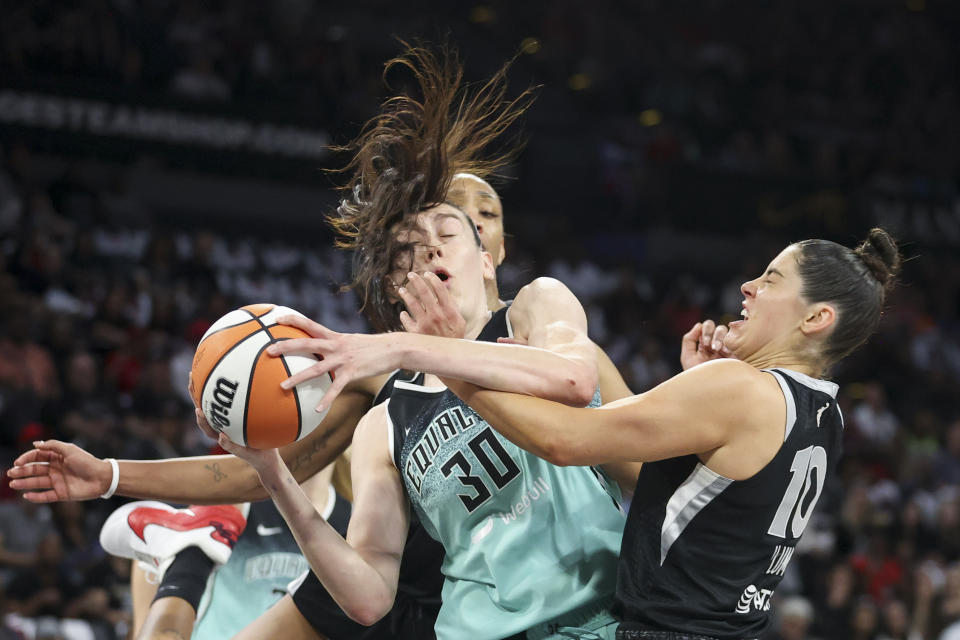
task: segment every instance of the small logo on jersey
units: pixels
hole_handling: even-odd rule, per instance
[[[258,524],[257,529],[258,535],[263,536],[271,536],[276,535],[282,533],[283,528],[279,526],[277,527],[266,527],[262,524]]]
[[[480,526],[475,529],[471,536],[471,543],[478,543],[490,534],[494,526],[494,520],[495,516],[491,515],[486,518]]]
[[[533,503],[537,501],[551,489],[542,476],[534,481],[532,485],[522,496],[520,500],[512,506],[510,511],[496,514],[505,524],[518,519],[518,517],[528,511]]]
[[[821,417],[824,411],[828,409],[830,405],[829,401],[821,408],[817,411],[816,418],[817,426],[819,429],[820,425]]]
[[[751,584],[746,587],[736,607],[735,612],[739,614],[745,614],[750,613],[752,608],[758,611],[768,611],[770,608],[770,600],[773,590],[767,589],[759,589],[754,585]]]

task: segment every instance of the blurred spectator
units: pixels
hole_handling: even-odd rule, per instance
[[[805,598],[798,596],[792,596],[784,599],[777,604],[775,618],[779,620],[776,626],[776,630],[764,636],[772,640],[814,640],[813,636],[809,635],[809,629],[814,617],[814,610],[812,604]]]
[[[886,394],[882,386],[876,382],[865,385],[863,400],[855,408],[852,414],[852,421],[857,431],[876,448],[886,448],[893,444],[899,425],[897,418],[889,409],[887,405]]]

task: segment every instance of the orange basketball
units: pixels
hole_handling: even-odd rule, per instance
[[[279,447],[295,441],[309,434],[322,420],[325,414],[315,413],[315,408],[332,382],[329,375],[322,375],[286,391],[279,386],[282,381],[316,363],[317,357],[310,355],[285,355],[276,357],[266,354],[265,349],[277,341],[310,336],[297,328],[276,324],[276,318],[291,314],[303,315],[288,308],[271,304],[253,304],[231,311],[216,321],[204,335],[199,343],[193,360],[190,393],[212,427],[226,434],[233,442],[259,449]]]

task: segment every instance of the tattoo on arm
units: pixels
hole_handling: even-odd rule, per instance
[[[218,482],[228,477],[227,474],[221,471],[219,463],[215,462],[204,466],[213,473],[213,481]]]
[[[315,453],[327,447],[330,438],[337,429],[335,425],[326,429],[314,440],[309,448],[298,455],[292,460],[288,466],[289,470],[294,473],[300,468],[311,461]]]

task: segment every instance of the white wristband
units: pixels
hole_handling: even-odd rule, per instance
[[[109,499],[114,495],[119,483],[119,467],[115,458],[108,458],[104,460],[110,463],[112,470],[112,479],[108,490],[103,494],[100,497],[104,499]]]

